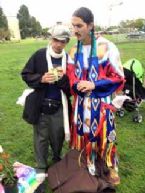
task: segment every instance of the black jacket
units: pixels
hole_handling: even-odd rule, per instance
[[[34,53],[30,59],[29,59],[21,73],[22,77],[22,78],[26,83],[28,86],[34,89],[34,92],[33,92],[26,97],[25,105],[23,113],[23,117],[28,123],[33,124],[37,124],[41,111],[40,111],[43,99],[44,99],[47,87],[47,84],[45,83],[41,83],[41,79],[44,73],[48,71],[48,65],[46,59],[46,48],[43,48]],[[69,80],[67,76],[65,74],[60,80],[56,82],[56,86],[60,89],[64,91],[68,98],[69,100],[70,95],[70,91]],[[69,107],[70,105],[70,100],[69,102]]]

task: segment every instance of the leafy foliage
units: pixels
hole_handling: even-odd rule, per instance
[[[7,19],[4,13],[3,14],[3,10],[0,6],[0,40],[10,39],[9,38],[10,34],[8,28],[8,24]]]
[[[22,5],[19,10],[18,15],[17,13],[17,17],[19,20],[19,26],[22,39],[23,38],[29,37],[30,35],[30,26],[31,28],[30,20],[30,16],[28,8],[24,5]]]
[[[144,28],[145,24],[145,19],[140,18],[135,20],[131,20],[121,21],[120,23],[120,27],[127,28],[129,28],[141,30]]]
[[[3,12],[3,10],[0,6],[0,28],[2,28],[6,30],[8,30],[8,24],[7,19]]]
[[[11,158],[9,154],[4,151],[1,145],[0,146],[0,175],[2,179],[4,184],[6,185],[11,184],[15,184],[16,180],[15,172],[14,169],[12,160],[9,158]]]
[[[40,24],[36,19],[36,18],[30,15],[27,6],[23,5],[22,4],[18,12],[17,17],[19,21],[20,32],[21,34],[22,39],[25,39],[27,37],[35,37],[40,35],[42,30],[42,28]]]
[[[31,36],[33,37],[40,36],[42,32],[42,28],[40,24],[41,23],[37,21],[35,17],[31,17],[30,19],[31,27]]]

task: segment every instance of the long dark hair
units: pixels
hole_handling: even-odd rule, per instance
[[[83,7],[81,7],[76,10],[74,12],[72,16],[78,17],[80,18],[88,25],[92,23],[94,23],[94,16],[92,12],[89,8]],[[91,34],[91,51],[90,55],[91,57],[93,53],[94,43],[94,25],[90,32]],[[75,61],[76,59],[75,63],[77,62],[78,54],[80,45],[80,41],[78,41],[77,44],[77,53],[76,57]]]
[[[76,10],[75,11],[72,16],[75,16],[81,18],[85,23],[89,24],[93,22],[94,24],[94,16],[92,12],[89,8],[83,7],[81,7]]]

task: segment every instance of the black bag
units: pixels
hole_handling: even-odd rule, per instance
[[[42,94],[39,92],[35,90],[35,91],[31,93],[26,97],[23,113],[23,119],[29,123],[30,124],[37,124],[37,123],[39,119],[40,114],[40,110],[42,98]]]
[[[102,172],[99,172],[100,174],[99,176],[94,176],[90,175],[86,166],[86,160],[84,156],[82,154],[81,161],[81,166],[79,166],[78,161],[78,157],[80,156],[80,152],[76,150],[71,150],[71,151],[67,153],[63,159],[49,168],[48,171],[48,184],[54,193],[115,193],[115,190],[113,186],[107,181],[103,175],[101,175]],[[99,163],[99,167],[101,171],[103,169],[102,164]]]
[[[53,100],[54,99],[49,99],[45,98],[42,104],[41,112],[45,114],[53,114],[57,112],[61,106],[62,105],[61,101]]]

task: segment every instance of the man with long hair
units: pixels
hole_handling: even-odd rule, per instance
[[[124,81],[124,76],[118,50],[114,44],[108,40],[102,37],[95,37],[94,30],[94,16],[90,9],[83,7],[81,7],[74,12],[72,18],[72,24],[77,41],[78,39],[77,45],[70,50],[70,55],[74,62],[68,66],[68,74],[70,81],[72,94],[74,95],[73,110],[73,115],[71,129],[71,148],[81,151],[85,151],[88,170],[92,175],[97,175],[96,163],[98,159],[101,159],[107,167],[109,171],[108,179],[111,183],[116,185],[120,183],[120,179],[118,173],[118,161],[116,149],[116,135],[113,111],[115,110],[111,102],[112,94],[122,89]]]

